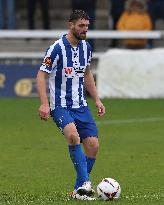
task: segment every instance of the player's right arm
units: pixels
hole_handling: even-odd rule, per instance
[[[50,110],[48,98],[46,91],[46,78],[48,77],[48,73],[45,72],[41,70],[39,70],[37,76],[36,80],[37,86],[37,90],[40,98],[40,102],[41,104],[39,108],[39,115],[41,119],[46,120],[48,119],[50,114]]]
[[[46,91],[46,80],[49,74],[51,74],[52,70],[54,70],[57,65],[59,59],[59,55],[58,52],[60,51],[60,47],[58,43],[59,42],[56,42],[50,46],[47,50],[41,66],[40,65],[40,69],[38,72],[36,82],[37,80],[37,88],[40,99],[41,104],[39,108],[39,115],[41,119],[46,120],[49,118],[50,113],[50,109],[48,97]]]

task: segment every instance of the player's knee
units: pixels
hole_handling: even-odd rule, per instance
[[[88,147],[89,149],[94,151],[97,152],[98,152],[99,148],[99,144],[98,141],[92,140],[94,141],[91,140],[88,145]]]
[[[68,138],[68,140],[69,144],[73,145],[78,144],[80,143],[80,139],[78,135],[75,133],[71,133]]]

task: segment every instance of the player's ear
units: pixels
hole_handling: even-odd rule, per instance
[[[68,26],[71,30],[74,25],[74,23],[72,22],[68,22]]]

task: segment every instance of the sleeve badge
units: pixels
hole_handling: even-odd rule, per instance
[[[46,57],[43,62],[42,65],[50,67],[51,65],[52,67],[52,61],[50,57]]]

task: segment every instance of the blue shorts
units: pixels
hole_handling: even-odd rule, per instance
[[[60,130],[61,128],[62,132],[64,128],[67,124],[71,123],[75,123],[77,131],[78,131],[81,141],[86,138],[91,136],[98,137],[98,130],[89,108],[87,106],[80,108],[73,108],[57,107],[52,111],[51,112],[51,116],[52,116],[54,121]]]

